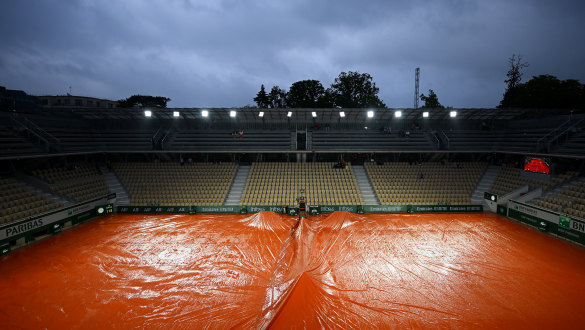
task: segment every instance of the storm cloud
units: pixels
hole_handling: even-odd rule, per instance
[[[161,95],[171,98],[170,107],[228,107],[250,105],[261,84],[288,89],[293,82],[306,79],[318,79],[327,87],[341,71],[369,72],[380,89],[380,98],[390,107],[412,107],[414,94],[414,68],[421,67],[421,93],[433,88],[442,104],[455,107],[493,107],[498,104],[504,91],[507,60],[512,54],[521,54],[530,65],[525,71],[525,82],[533,75],[552,74],[561,79],[573,78],[585,83],[585,19],[585,3],[581,1],[528,1],[429,0],[399,1],[373,0],[369,1],[181,0],[67,0],[4,1],[0,13],[0,26],[4,32],[0,48],[0,84],[10,89],[21,89],[35,95],[66,94],[72,86],[72,94],[120,100],[133,94]]]

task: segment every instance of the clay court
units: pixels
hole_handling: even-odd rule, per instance
[[[406,328],[580,328],[585,321],[582,305],[585,288],[585,251],[579,248],[492,214],[378,214],[360,215],[344,212],[312,216],[299,222],[294,217],[264,212],[252,215],[112,215],[81,226],[4,257],[0,264],[2,300],[0,306],[3,327],[8,328],[293,328],[372,328],[377,327]]]

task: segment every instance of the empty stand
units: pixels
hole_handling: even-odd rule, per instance
[[[313,131],[311,135],[311,145],[313,150],[318,151],[346,150],[373,151],[402,151],[406,150],[417,151],[429,151],[436,150],[436,147],[428,138],[423,131],[419,130],[408,131],[408,134],[404,133],[394,132],[389,134],[376,130],[322,130]]]
[[[86,151],[145,151],[152,150],[152,137],[156,131],[136,128],[132,129],[103,129],[99,130],[80,128],[54,128],[48,127],[44,129],[50,134],[59,140],[61,151],[65,152]]]
[[[350,164],[343,168],[333,168],[334,163],[326,162],[322,163],[253,163],[248,177],[240,205],[279,205],[286,206],[299,204],[297,200],[300,194],[302,188],[308,205],[362,205],[363,203],[354,174]]]
[[[482,130],[457,130],[443,131],[447,138],[448,149],[453,150],[493,151],[506,151],[533,152],[537,150],[538,146],[538,141],[550,131],[550,128],[539,128],[537,129],[507,130],[488,131]]]
[[[52,192],[65,197],[75,202],[79,202],[105,196],[110,193],[110,191],[103,176],[96,167],[88,166],[76,166],[69,168],[55,168],[34,170],[32,174],[48,183]]]
[[[372,163],[366,163],[365,167],[381,205],[406,205],[411,204],[415,205],[436,204],[471,204],[471,194],[487,167],[487,163],[458,163],[450,164],[432,163],[412,164],[401,162],[379,165]]]
[[[242,136],[232,134],[232,131],[226,130],[203,131],[195,130],[180,130],[172,134],[167,143],[166,149],[170,150],[191,151],[243,151],[247,150],[268,151],[286,151],[294,149],[295,144],[291,137],[291,132],[288,130],[263,130],[253,131],[245,130]]]
[[[114,163],[113,168],[124,187],[130,195],[130,205],[153,205],[176,206],[205,205],[223,205],[237,170],[236,164],[230,163],[215,164],[211,163],[197,163],[181,165],[177,163]]]
[[[40,154],[45,152],[41,146],[30,141],[27,138],[20,135],[15,131],[11,128],[5,127],[0,127],[0,156],[30,155],[36,154]]]
[[[524,186],[528,185],[530,189],[542,188],[543,192],[547,191],[551,188],[563,183],[577,176],[578,172],[569,172],[565,174],[557,175],[552,175],[550,181],[545,181],[521,177],[522,170],[524,169],[508,167],[501,167],[495,180],[489,191],[490,192],[499,195],[504,195]]]
[[[530,203],[540,207],[545,208],[574,217],[585,219],[585,178],[579,178],[564,189],[559,189],[559,191],[552,193],[530,202]]]
[[[0,178],[0,223],[5,223],[33,216],[63,207],[63,204],[59,203],[33,191],[14,179],[10,178]]]
[[[585,156],[585,129],[581,128],[581,130],[574,133],[570,135],[568,139],[563,143],[559,144],[557,148],[554,151],[554,153],[568,155],[581,156]]]

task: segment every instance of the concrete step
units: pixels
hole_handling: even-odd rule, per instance
[[[251,167],[249,166],[239,166],[231,186],[228,194],[223,204],[224,205],[239,205],[245,186]]]
[[[364,167],[360,165],[352,166],[353,171],[357,181],[358,187],[363,200],[365,204],[372,205],[380,205],[379,201],[371,184],[371,182]]]

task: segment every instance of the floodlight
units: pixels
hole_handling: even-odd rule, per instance
[[[259,113],[259,117],[263,117],[264,116],[264,112],[262,111],[260,112]]]
[[[429,113],[430,112],[427,111],[423,112],[423,116],[424,118],[428,118],[429,117]]]
[[[177,111],[174,111],[173,113],[173,117],[178,118],[180,115],[181,114]]]
[[[291,117],[292,115],[292,111],[290,111],[287,113],[287,117]]]
[[[316,112],[312,112],[312,117],[316,117],[317,115],[317,113]]]
[[[367,117],[369,118],[373,118],[374,116],[374,112],[370,110],[370,111],[367,112]]]
[[[394,114],[396,118],[398,118],[402,117],[402,111],[398,110],[394,112],[396,113]]]
[[[209,113],[208,110],[202,110],[201,113],[202,117],[208,117]]]
[[[236,117],[236,111],[232,111],[234,110],[230,111],[230,117]]]
[[[144,114],[146,117],[150,117],[152,116],[152,112],[150,110],[146,110],[145,112],[144,110]]]
[[[450,111],[450,116],[451,118],[455,118],[457,116],[457,112],[455,111]]]
[[[340,117],[345,117],[345,113],[342,111],[339,113]]]

